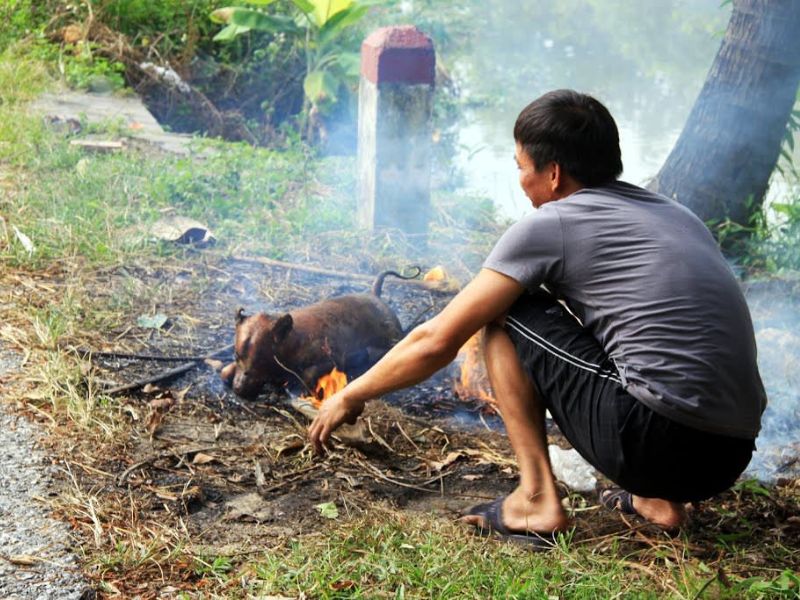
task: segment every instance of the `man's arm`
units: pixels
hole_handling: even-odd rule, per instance
[[[354,423],[367,401],[383,394],[413,385],[424,380],[451,362],[462,345],[482,327],[504,314],[525,289],[520,283],[495,271],[483,269],[437,316],[413,330],[368,371],[323,403],[319,413],[309,428],[309,438],[316,451],[320,452],[334,430],[344,422]]]

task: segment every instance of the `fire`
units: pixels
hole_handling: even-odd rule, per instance
[[[423,281],[431,282],[435,282],[444,281],[449,277],[443,266],[436,266],[425,273],[423,277]]]
[[[455,393],[462,399],[478,399],[493,405],[495,404],[480,347],[479,333],[475,333],[460,349],[457,357],[461,363],[460,378],[454,383]]]
[[[315,407],[319,408],[323,401],[342,389],[346,386],[348,382],[346,374],[334,367],[332,371],[325,375],[321,376],[318,380],[313,397],[309,398],[311,402]]]
[[[460,288],[460,283],[448,273],[442,265],[434,267],[425,273],[422,280],[435,289],[443,291],[450,291],[457,292]]]

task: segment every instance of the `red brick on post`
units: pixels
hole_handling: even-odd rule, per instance
[[[398,228],[409,234],[426,236],[430,214],[430,192],[431,122],[435,76],[435,54],[432,41],[414,26],[396,26],[377,29],[363,42],[361,52],[361,76],[359,92],[358,151],[359,187],[359,221],[367,228]]]

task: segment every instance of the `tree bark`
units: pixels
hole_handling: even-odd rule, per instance
[[[747,224],[752,211],[760,206],[767,189],[769,178],[777,162],[786,125],[795,102],[800,81],[800,0],[734,0],[732,15],[720,48],[713,62],[706,80],[675,146],[650,187],[684,204],[705,221],[730,219],[738,223]]]

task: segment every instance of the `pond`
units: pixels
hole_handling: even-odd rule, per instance
[[[571,88],[592,94],[602,101],[614,115],[619,127],[624,168],[622,179],[641,185],[656,174],[678,136],[720,44],[731,9],[721,8],[719,0],[703,0],[644,3],[633,0],[553,0],[525,3],[504,1],[484,3],[467,2],[461,10],[459,26],[472,23],[462,41],[445,47],[439,56],[443,66],[459,84],[461,97],[469,106],[458,132],[458,161],[463,170],[466,189],[491,197],[502,215],[516,219],[531,208],[518,186],[516,166],[513,159],[512,126],[521,108],[546,91],[559,88]]]

